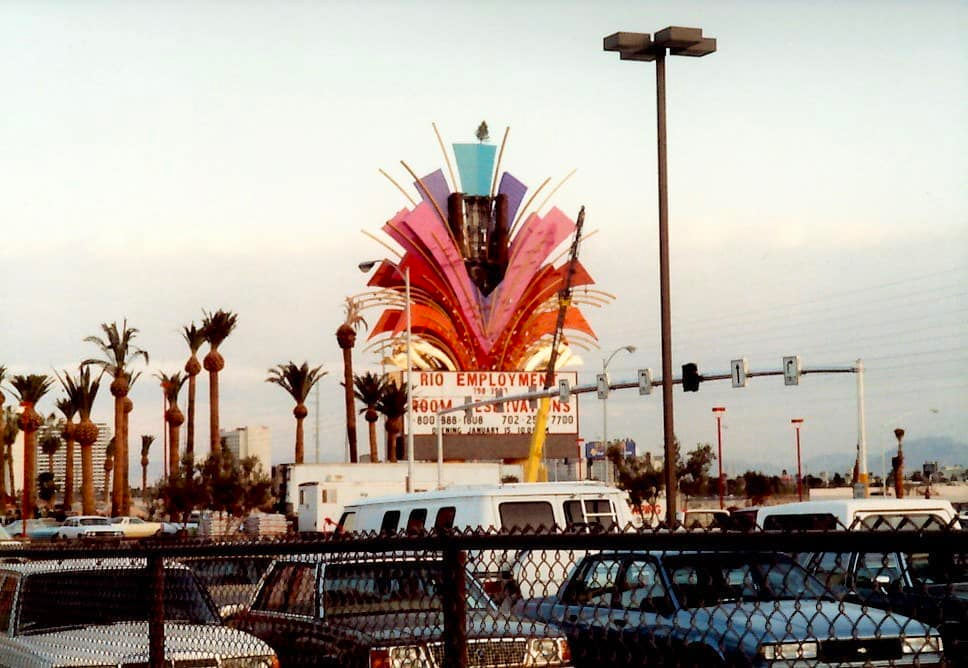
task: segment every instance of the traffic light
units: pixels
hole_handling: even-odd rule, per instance
[[[569,402],[570,398],[570,387],[569,382],[567,378],[561,378],[558,383],[559,393],[559,400],[562,402]]]
[[[652,392],[653,374],[652,369],[648,368],[638,370],[639,386],[639,394],[642,395],[651,394]]]
[[[608,375],[606,373],[602,373],[596,375],[597,395],[599,399],[607,399],[609,394],[610,386]]]
[[[694,363],[689,363],[682,365],[682,381],[683,391],[688,392],[697,392],[702,378],[698,371],[698,366]]]

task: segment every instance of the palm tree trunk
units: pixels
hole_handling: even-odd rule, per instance
[[[302,464],[304,461],[304,429],[303,425],[304,417],[297,417],[296,422],[295,458],[295,464]]]
[[[188,384],[187,430],[186,441],[186,455],[192,463],[194,461],[194,451],[195,435],[194,431],[195,421],[196,374],[190,374]]]
[[[218,371],[209,371],[210,384],[209,388],[210,400],[210,452],[218,455],[221,451],[219,419],[219,396]]]
[[[344,387],[347,433],[349,448],[350,463],[356,463],[358,460],[357,441],[357,430],[353,376],[352,351],[352,347],[342,348],[344,368]]]
[[[168,454],[169,464],[169,479],[173,481],[177,476],[179,472],[179,425],[173,421],[169,421],[169,450]]]
[[[372,463],[379,461],[377,437],[377,419],[371,420],[373,421],[368,420],[369,441],[370,459]]]
[[[113,472],[113,479],[111,487],[111,516],[120,516],[123,502],[122,488],[123,480],[120,463],[123,459],[124,451],[123,444],[124,422],[123,397],[115,395],[114,408],[115,413],[114,417],[115,449]],[[109,486],[106,477],[105,484],[105,491]]]
[[[70,511],[73,503],[74,479],[74,449],[75,441],[71,438],[66,440],[65,465],[64,507],[68,511]]]
[[[387,461],[395,463],[397,460],[397,446],[396,441],[398,432],[395,427],[391,427],[388,423],[387,434]]]
[[[24,462],[23,517],[29,519],[33,517],[36,506],[37,493],[36,484],[36,461],[37,457],[36,434],[35,430],[24,431]]]
[[[82,506],[82,511],[84,515],[94,514],[95,510],[95,498],[93,478],[93,460],[92,445],[82,446],[81,447],[81,458],[82,480],[81,486]]]
[[[9,475],[10,485],[10,495],[12,496],[15,494],[16,488],[13,455],[13,446],[12,444],[7,447],[7,467]]]
[[[123,456],[120,462],[122,470],[122,477],[123,483],[121,493],[121,515],[130,515],[131,499],[131,491],[129,473],[129,414],[132,407],[130,401],[126,396],[126,405],[123,417]],[[116,458],[116,464],[120,463]]]

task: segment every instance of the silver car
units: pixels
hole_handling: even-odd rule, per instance
[[[149,654],[149,614],[153,581],[149,576],[144,559],[87,559],[6,564],[0,565],[0,666],[37,667],[147,665]],[[168,564],[164,572],[164,640],[166,666],[219,666],[223,668],[278,668],[276,656],[266,643],[247,633],[223,626],[212,603],[191,571],[179,564]]]

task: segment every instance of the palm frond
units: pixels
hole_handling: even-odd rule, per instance
[[[166,398],[171,406],[177,405],[179,392],[188,378],[188,376],[182,376],[180,370],[170,375],[162,372],[155,374],[155,377],[161,380],[161,385]]]
[[[387,385],[387,381],[386,377],[370,372],[360,375],[354,375],[354,396],[360,401],[368,407],[360,411],[364,412],[371,406],[375,406],[379,401]]]
[[[151,435],[141,435],[141,457],[147,457],[149,453],[150,447],[155,440],[155,436]]]
[[[201,331],[204,338],[211,346],[217,348],[231,333],[235,329],[237,322],[237,314],[220,309],[213,313],[202,310],[204,316]]]
[[[41,398],[47,394],[53,381],[49,376],[40,374],[31,374],[27,375],[16,375],[11,379],[10,384],[13,388],[21,402],[36,404]]]
[[[322,370],[322,365],[312,368],[308,367],[308,362],[304,362],[301,366],[297,366],[294,362],[290,361],[286,364],[280,364],[276,367],[268,370],[269,376],[265,381],[281,386],[299,404],[303,403],[312,389],[320,379],[328,373]]]
[[[196,327],[195,323],[193,321],[191,324],[183,327],[182,336],[189,347],[192,355],[196,354],[201,346],[205,342],[205,338],[203,328]]]
[[[82,420],[89,419],[99,387],[100,381],[104,371],[97,378],[92,380],[90,368],[81,364],[77,377],[72,377],[65,369],[63,377],[55,371],[55,375],[61,384],[69,398],[75,406]]]
[[[78,409],[71,397],[64,397],[58,398],[55,403],[56,408],[61,411],[61,412],[68,421],[72,420]]]
[[[368,328],[368,324],[361,314],[361,310],[359,302],[355,299],[351,297],[346,297],[345,302],[343,307],[345,312],[344,324],[358,331],[361,324],[364,328]]]
[[[126,366],[138,357],[142,357],[145,363],[149,364],[149,356],[147,352],[133,345],[132,341],[140,330],[128,327],[126,319],[124,319],[120,330],[116,322],[100,324],[105,336],[105,339],[92,335],[84,338],[84,342],[92,343],[100,349],[104,359],[93,358],[84,360],[81,364],[85,366],[95,365],[100,367],[115,378],[125,372]]]

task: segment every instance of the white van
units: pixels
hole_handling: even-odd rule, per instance
[[[635,522],[625,491],[597,482],[512,483],[508,484],[453,487],[441,490],[365,499],[346,505],[336,530],[340,533],[355,532],[394,534],[403,531],[407,533],[436,529],[533,530],[566,529],[587,526],[605,529],[623,528]]]
[[[934,499],[865,498],[807,501],[736,510],[732,512],[733,523],[739,528],[772,530],[811,529],[827,530],[842,529],[877,529],[882,530],[936,528],[942,528],[953,524],[957,527],[957,514],[950,501]]]

